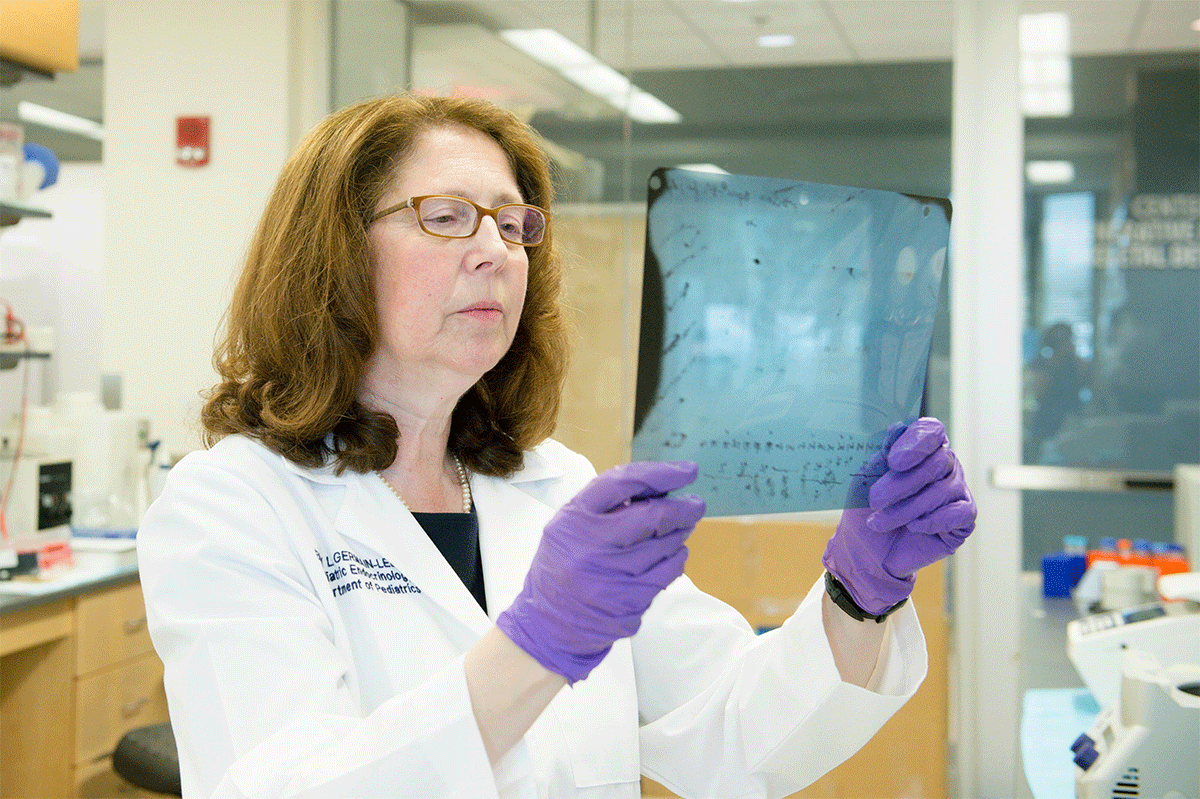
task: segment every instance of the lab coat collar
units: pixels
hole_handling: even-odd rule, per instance
[[[527,452],[523,469],[508,479],[475,475],[470,477],[473,499],[479,518],[479,543],[489,612],[487,616],[410,512],[401,504],[378,475],[349,472],[337,476],[331,464],[315,470],[288,463],[292,471],[316,483],[345,486],[346,492],[334,524],[344,534],[391,561],[421,591],[478,635],[483,635],[500,612],[509,606],[523,587],[525,576],[541,538],[541,532],[556,510],[542,500],[543,481],[561,479],[564,468],[535,450]]]
[[[324,465],[317,467],[302,466],[285,457],[283,461],[285,468],[293,473],[313,482],[332,485],[341,484],[347,484],[357,474],[345,469],[341,474],[337,474],[337,461],[330,456]]]
[[[526,490],[538,479],[525,475],[527,479],[506,481],[498,478],[477,476],[472,479],[472,489],[479,516],[479,536],[489,616],[494,619],[511,604],[523,587],[525,577],[541,539],[542,530],[556,510]],[[546,470],[544,474],[550,475],[554,470]]]
[[[513,475],[508,481],[513,484],[521,484],[560,478],[564,476],[562,465],[548,458],[536,448],[525,453],[522,469]]]

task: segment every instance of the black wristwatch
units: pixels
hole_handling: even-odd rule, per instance
[[[859,607],[841,582],[829,572],[825,571],[825,582],[826,590],[834,603],[850,616],[858,621],[873,620],[877,623],[881,623],[891,614],[900,608],[908,601],[906,597],[880,614],[871,614]]]

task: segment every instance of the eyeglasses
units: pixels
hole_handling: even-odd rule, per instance
[[[413,196],[404,202],[380,211],[370,218],[369,223],[406,208],[413,208],[420,229],[430,235],[446,238],[469,238],[477,232],[483,216],[492,216],[502,239],[507,242],[523,246],[535,246],[543,241],[548,222],[548,212],[536,206],[516,203],[505,204],[495,208],[487,208],[464,198],[446,195]]]

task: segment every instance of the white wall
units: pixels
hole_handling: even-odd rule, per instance
[[[328,29],[322,22],[322,2],[311,0],[118,0],[105,4],[105,166],[107,189],[103,319],[103,371],[123,375],[124,408],[151,421],[151,436],[163,439],[169,453],[181,453],[200,446],[196,423],[201,391],[216,382],[211,360],[214,338],[247,244],[270,189],[300,127],[309,127],[313,108],[329,107],[311,99],[328,93],[328,84],[295,82],[292,67],[317,69],[329,59],[308,57],[328,47]],[[176,117],[195,115],[211,116],[211,157],[206,167],[183,167],[175,164]]]

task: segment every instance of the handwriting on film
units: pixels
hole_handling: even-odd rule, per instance
[[[815,500],[827,496],[846,483],[845,476],[850,475],[878,449],[878,445],[846,434],[839,434],[828,439],[813,438],[805,441],[783,442],[734,435],[727,431],[720,437],[707,437],[688,447],[686,433],[674,431],[661,442],[664,449],[699,450],[707,456],[702,459],[700,477],[708,479],[716,487],[725,486],[738,491],[746,491],[758,498],[787,499],[807,497]]]
[[[772,190],[753,192],[746,190],[733,188],[725,181],[697,182],[693,175],[685,175],[680,179],[673,175],[668,175],[667,188],[692,200],[699,201],[724,198],[736,201],[740,205],[753,203],[785,208],[799,208],[808,204],[809,199],[802,186],[794,185],[786,185]],[[863,194],[863,190],[847,189],[847,195],[835,207],[849,203]]]

